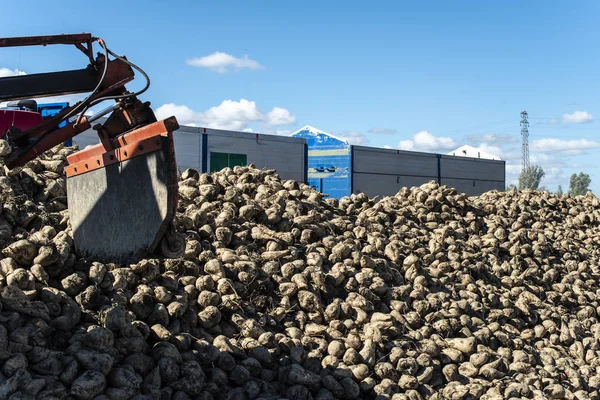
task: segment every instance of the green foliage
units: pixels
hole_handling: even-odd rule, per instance
[[[528,189],[537,190],[542,179],[545,174],[544,170],[539,166],[530,166],[521,172],[519,179],[519,190]]]
[[[579,175],[575,174],[571,175],[570,180],[569,194],[573,196],[581,195],[585,195],[589,190],[589,184],[591,183],[591,179],[588,174],[581,172],[580,171]]]
[[[516,185],[512,184],[510,184],[506,187],[506,191],[510,191],[514,189],[517,189]]]
[[[563,190],[561,185],[560,184],[558,185],[557,194],[559,195],[563,195]]]

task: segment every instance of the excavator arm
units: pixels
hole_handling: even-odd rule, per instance
[[[5,162],[8,168],[20,167],[58,145],[93,127],[98,132],[99,142],[96,146],[76,152],[67,158],[67,198],[76,249],[83,256],[106,262],[131,263],[160,249],[165,256],[174,257],[181,255],[184,249],[184,242],[175,232],[172,224],[177,206],[177,175],[172,132],[180,128],[174,116],[158,122],[148,102],[141,102],[137,97],[149,87],[149,79],[145,72],[125,58],[110,51],[102,39],[84,34],[0,38],[0,47],[68,44],[75,46],[87,56],[89,63],[84,69],[0,78],[0,102],[69,94],[91,93],[83,100],[62,110],[59,114],[25,130],[13,127],[4,135],[14,149]],[[136,69],[148,80],[144,89],[135,93],[128,92],[124,86],[134,79]],[[92,116],[86,116],[88,109],[104,101],[112,101],[111,105]],[[91,47],[96,41],[104,50],[94,58]],[[110,114],[103,124],[92,125],[95,120]],[[66,125],[59,127],[66,120]]]
[[[157,121],[151,109],[140,107],[136,95],[126,92],[125,85],[134,79],[134,73],[130,63],[123,57],[108,61],[108,50],[102,40],[85,33],[83,34],[5,38],[0,39],[0,47],[64,44],[73,44],[87,55],[90,61],[86,68],[77,70],[14,76],[0,79],[0,101],[28,99],[34,97],[41,97],[92,92],[85,100],[65,109],[57,115],[26,131],[13,131],[8,133],[7,138],[16,150],[7,162],[8,167],[21,166],[38,155],[90,128],[90,123],[111,112],[127,114],[131,121],[139,125]],[[104,100],[115,100],[115,104],[99,113],[89,120],[85,116],[85,109]],[[96,59],[92,58],[91,47],[97,40],[105,50],[105,54],[99,54]],[[77,113],[81,114],[78,119],[57,130],[60,123],[72,117]],[[113,135],[123,134],[127,127],[123,127],[124,131],[113,131]]]

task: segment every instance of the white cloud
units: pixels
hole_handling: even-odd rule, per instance
[[[291,124],[295,122],[295,117],[290,114],[289,110],[284,108],[276,107],[267,114],[268,124],[273,126],[282,125],[287,125]]]
[[[364,146],[369,144],[369,141],[367,137],[363,133],[355,131],[352,131],[343,133],[335,135],[342,139],[346,140],[349,144],[356,145],[362,145]]]
[[[562,184],[564,189],[568,185],[568,180],[569,176],[565,168],[580,168],[563,157],[558,157],[542,153],[532,153],[530,156],[530,164],[540,166],[544,171],[544,176],[540,182],[540,186],[544,186],[553,190],[558,184]],[[518,184],[518,178],[521,172],[521,160],[519,159],[506,164],[506,184]]]
[[[513,162],[520,162],[521,158],[521,152],[520,147],[518,150],[514,149],[506,150],[503,151],[503,156],[500,157],[508,163]]]
[[[566,150],[564,153],[564,154],[573,156],[574,155],[580,155],[585,153],[585,151],[581,149],[573,149],[569,150]]]
[[[0,78],[13,76],[26,75],[26,73],[17,69],[12,70],[8,68],[2,67],[0,67]]]
[[[463,138],[468,142],[473,143],[485,143],[489,144],[502,145],[514,143],[521,141],[519,138],[513,135],[501,134],[486,134],[480,135],[474,134],[472,135],[467,135]]]
[[[565,113],[562,118],[563,122],[570,123],[588,123],[592,122],[593,118],[593,116],[589,113],[585,111],[576,111],[570,114]]]
[[[277,135],[284,136],[291,136],[292,133],[294,133],[290,130],[278,130],[275,132]]]
[[[519,175],[521,171],[521,165],[519,164],[508,164],[504,167],[506,168],[506,172],[507,178],[518,178]]]
[[[544,152],[561,152],[573,155],[576,154],[580,154],[587,149],[600,148],[600,143],[592,140],[584,139],[567,140],[551,138],[546,138],[544,139],[536,140],[531,143],[531,149],[535,151]]]
[[[425,151],[447,151],[452,150],[458,147],[458,145],[452,138],[446,137],[437,137],[426,131],[420,131],[414,135],[412,140],[406,140],[400,141],[398,148],[402,150]]]
[[[242,130],[247,129],[249,124],[257,122],[262,123],[266,126],[284,125],[292,123],[296,120],[287,109],[276,107],[269,112],[265,113],[259,109],[254,101],[250,101],[242,98],[240,101],[224,100],[220,105],[214,106],[203,112],[197,112],[184,105],[178,105],[170,103],[162,105],[154,111],[158,119],[167,118],[174,115],[181,125],[196,126],[205,126],[210,128],[232,130]]]
[[[589,112],[583,111],[576,111],[572,113],[566,113],[560,118],[551,118],[549,121],[550,124],[571,123],[581,124],[582,123],[589,123],[593,121],[593,116]]]
[[[397,133],[397,130],[395,129],[383,128],[373,128],[369,130],[368,133],[381,134],[393,134]]]
[[[568,179],[568,176],[561,167],[552,167],[540,165],[544,171],[544,175],[540,183],[540,186],[551,186],[563,182]],[[508,184],[512,182],[516,183],[521,172],[521,163],[518,164],[506,165],[506,174],[507,178],[506,183]]]
[[[194,111],[184,105],[178,105],[170,103],[169,104],[165,104],[156,109],[155,112],[157,119],[164,119],[172,116],[176,117],[180,125],[197,126],[199,125],[198,121],[202,120],[202,114]]]
[[[563,157],[556,157],[556,156],[544,153],[530,153],[530,163],[533,165],[564,165]],[[520,162],[520,157],[519,160]]]
[[[243,129],[250,122],[264,120],[265,116],[256,106],[256,102],[243,99],[239,101],[225,100],[218,106],[214,106],[202,113],[202,118],[206,123],[210,127],[222,126],[226,129]]]
[[[560,183],[560,182],[568,179],[568,174],[564,172],[562,168],[556,167],[550,167],[552,168],[544,169],[545,173],[544,180],[548,183]]]
[[[392,149],[392,146],[388,145],[384,145],[383,148],[386,149]]]
[[[488,143],[481,143],[481,144],[477,146],[473,146],[476,150],[498,156],[498,157],[503,158],[504,158],[504,153],[502,149],[500,147],[487,144]]]
[[[193,58],[186,61],[186,63],[193,66],[205,68],[220,73],[224,73],[228,72],[232,69],[238,70],[246,68],[247,69],[260,69],[265,68],[255,60],[249,59],[247,55],[242,58],[238,58],[227,53],[221,52],[215,52],[207,56],[197,58]]]

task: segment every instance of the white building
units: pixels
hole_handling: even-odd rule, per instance
[[[502,159],[498,156],[482,151],[472,146],[468,145],[464,145],[448,153],[448,155],[459,156],[473,158],[479,158],[495,160],[500,160]]]

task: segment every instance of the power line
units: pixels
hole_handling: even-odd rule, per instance
[[[466,134],[463,136],[467,136],[482,135],[480,136],[489,135],[498,135],[503,134],[514,133],[514,127],[510,128],[505,128],[503,127],[499,129],[501,130],[487,130],[481,131],[477,133],[472,133]]]
[[[495,126],[502,125],[515,121],[513,120],[502,120],[499,121],[483,124],[474,125],[469,127],[450,130],[439,134],[440,135],[451,135],[471,132],[474,130],[476,131],[482,129],[486,129],[491,126]]]
[[[592,137],[593,138],[583,137],[575,138],[571,135],[556,135],[536,134],[530,134],[529,137],[543,138],[552,139],[566,139],[574,141],[581,140],[581,139],[590,140],[594,141],[596,139]]]

